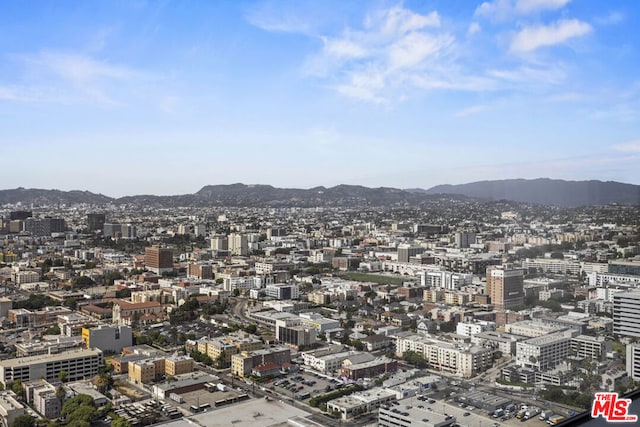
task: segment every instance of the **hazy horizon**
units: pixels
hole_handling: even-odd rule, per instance
[[[140,194],[176,195],[196,192],[206,184],[256,182],[287,188],[331,187],[340,184],[401,188],[428,188],[445,183],[458,184],[485,180],[550,177],[569,180],[598,180],[640,184],[640,79],[637,74],[640,55],[635,25],[640,17],[640,4],[632,1],[613,2],[557,0],[425,1],[361,1],[113,2],[108,0],[88,2],[40,1],[6,3],[0,21],[0,144],[6,153],[0,178],[3,188],[79,189],[117,197]]]
[[[341,185],[354,186],[359,186],[359,184],[349,184],[343,183],[330,186],[320,185],[305,187],[287,186],[289,187],[277,186],[266,183],[251,183],[233,182],[227,183],[203,184],[195,190],[183,193],[164,194],[158,193],[140,193],[120,194],[116,195],[107,193],[95,192],[82,188],[71,188],[67,189],[57,188],[45,188],[27,187],[21,186],[13,188],[0,188],[0,191],[8,191],[20,189],[30,190],[61,191],[86,191],[116,199],[124,197],[141,196],[147,195],[156,196],[175,196],[195,194],[205,187],[210,186],[221,186],[244,185],[249,187],[254,186],[267,186],[284,189],[291,189],[308,190],[319,187],[330,188]],[[475,181],[458,184],[451,184],[443,183],[428,187],[407,187],[403,188],[386,186],[363,186],[369,188],[393,188],[403,190],[429,190],[435,187],[449,185],[460,185],[471,184],[481,182],[494,181],[492,180],[482,180],[480,181]],[[504,178],[504,180],[525,180],[529,181],[542,180],[551,180],[553,181],[560,180],[555,178],[540,177],[538,178]],[[604,182],[615,182],[620,184],[639,185],[632,183],[616,181],[586,180],[562,180],[560,181],[575,182],[597,181]]]

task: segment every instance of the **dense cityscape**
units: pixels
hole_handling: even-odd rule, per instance
[[[610,423],[640,425],[640,51],[639,1],[563,0],[220,0],[34,0],[3,2],[0,17],[0,393],[0,427],[608,427]]]
[[[199,425],[296,425],[465,426],[554,425],[590,409],[595,391],[629,392],[640,384],[640,351],[637,306],[640,302],[640,208],[616,205],[564,208],[505,201],[487,201],[443,195],[426,207],[394,205],[362,208],[342,207],[199,207],[151,208],[136,204],[6,204],[0,212],[1,341],[0,380],[4,387],[0,400],[2,425],[133,426],[151,425],[182,426],[186,419]]]

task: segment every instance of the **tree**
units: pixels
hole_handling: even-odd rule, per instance
[[[255,334],[257,331],[257,325],[255,324],[249,324],[243,328],[244,331],[251,334]]]
[[[93,420],[97,418],[99,414],[94,401],[92,397],[84,394],[78,394],[65,402],[62,407],[61,414],[67,421],[68,419],[67,427],[71,426],[78,427],[91,426]]]
[[[111,384],[111,380],[112,381],[110,376],[105,374],[102,374],[97,376],[93,378],[93,383],[98,389],[101,393],[103,393],[108,389]]]
[[[66,392],[64,388],[65,387],[59,386],[56,390],[56,397],[62,401],[63,401],[66,396]]]
[[[240,294],[240,290],[238,288],[234,288],[233,292],[233,296],[236,297],[238,297]]]
[[[90,287],[95,285],[94,281],[88,276],[78,276],[72,280],[72,283],[73,287],[82,288]]]
[[[352,339],[351,344],[357,351],[363,351],[365,347],[364,343],[363,343],[359,340],[353,340]]]
[[[63,305],[74,310],[77,308],[77,298],[69,298],[63,302]]]
[[[22,396],[23,392],[23,386],[22,381],[19,379],[11,383],[9,387],[11,391],[13,391],[16,395],[21,396]]]
[[[33,417],[29,415],[20,415],[14,419],[13,426],[14,427],[35,427],[36,425],[36,418]]]
[[[58,377],[60,381],[64,383],[67,380],[68,376],[68,372],[64,370],[63,370],[59,372]]]
[[[59,326],[57,325],[55,325],[45,330],[42,334],[45,335],[60,335],[61,332]]]
[[[219,355],[216,359],[215,361],[216,367],[220,368],[224,368],[227,367],[227,362],[226,357],[227,359],[227,354],[225,351],[221,351]]]
[[[122,417],[118,417],[120,418],[116,418],[111,424],[111,427],[131,427],[131,423],[123,418]]]

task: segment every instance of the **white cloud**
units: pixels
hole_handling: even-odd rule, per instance
[[[151,76],[128,67],[99,60],[87,55],[75,53],[51,51],[43,51],[37,53],[29,54],[13,55],[25,69],[24,74],[20,78],[20,84],[11,86],[0,87],[0,99],[25,102],[66,103],[88,102],[102,105],[116,105],[120,103],[112,95],[128,85]]]
[[[524,13],[528,13],[540,10],[556,10],[562,8],[572,0],[518,0],[515,7],[518,12]]]
[[[475,11],[475,16],[482,16],[495,21],[505,21],[515,16],[524,15],[546,10],[555,10],[563,8],[571,0],[495,0],[483,2]]]
[[[412,32],[402,38],[389,47],[389,65],[390,69],[407,68],[413,67],[423,62],[426,58],[436,56],[452,46],[455,43],[453,37],[449,35],[433,36],[423,33]]]
[[[561,20],[549,25],[543,25],[523,28],[513,39],[510,46],[510,51],[520,53],[533,51],[541,47],[561,44],[573,38],[584,36],[592,31],[592,27],[586,23],[573,18],[569,20]]]
[[[640,153],[640,139],[639,139],[616,145],[615,144],[614,149],[618,151],[636,153]]]
[[[464,40],[460,42],[448,28],[441,28],[442,23],[438,11],[421,14],[400,6],[374,10],[366,15],[362,25],[346,27],[336,34],[310,35],[322,41],[322,48],[307,57],[302,69],[305,76],[321,79],[325,85],[345,97],[378,104],[393,105],[411,95],[417,89],[421,91],[461,91],[482,92],[506,89],[524,91],[544,85],[555,85],[567,78],[566,68],[554,61],[544,64],[528,62],[522,66],[509,57],[509,66],[487,68],[490,64],[476,61],[474,47],[469,44],[480,40]],[[578,23],[578,32],[588,25],[575,21],[562,21],[554,27],[525,28],[519,36],[534,35],[534,39],[514,40],[512,50],[517,51],[531,50],[540,46],[559,42],[575,36],[575,28],[565,28],[567,24],[572,25]],[[520,7],[526,10],[559,7],[567,1],[548,1],[523,3]],[[492,3],[485,3],[485,8],[507,4],[512,11],[519,4],[511,0],[497,0]],[[483,30],[480,23],[474,21],[469,24],[466,33],[469,38]]]
[[[245,17],[250,24],[261,29],[272,32],[297,33],[308,33],[312,30],[307,18],[294,13],[294,9],[282,7],[282,5],[276,6],[266,3],[257,8],[251,10]]]
[[[485,105],[474,105],[458,111],[454,113],[454,117],[462,118],[465,117],[478,114],[486,111],[490,109],[489,106]]]
[[[397,6],[380,12],[378,16],[369,20],[368,24],[373,27],[380,26],[383,34],[387,36],[393,36],[402,35],[412,31],[420,30],[426,27],[440,27],[440,18],[438,12],[434,11],[426,15],[421,15],[403,7]]]
[[[367,56],[367,50],[359,44],[345,38],[341,39],[330,39],[326,37],[323,37],[325,53],[336,58],[361,58]]]
[[[476,16],[481,16],[496,20],[502,20],[506,19],[513,14],[514,6],[511,0],[495,0],[492,2],[484,2],[476,8],[475,13]]]
[[[407,86],[414,85],[415,77],[419,74],[430,74],[434,80],[440,81],[449,74],[443,70],[444,59],[452,55],[455,45],[455,38],[447,32],[440,30],[440,15],[435,11],[425,14],[420,14],[399,6],[378,10],[366,16],[361,28],[347,28],[338,36],[320,36],[323,43],[321,51],[309,57],[303,67],[304,74],[329,80],[329,86],[344,96],[373,103],[384,104],[402,99]]]
[[[387,84],[386,77],[383,71],[373,69],[373,66],[368,69],[352,72],[348,81],[335,86],[336,90],[342,95],[347,97],[378,104],[387,104],[388,100],[379,94],[384,91]]]
[[[44,52],[30,57],[30,61],[45,68],[48,68],[61,77],[79,83],[83,83],[102,78],[113,79],[125,79],[133,76],[137,73],[126,67],[111,64],[101,61],[96,60],[90,57],[78,54],[74,54],[53,52]]]
[[[606,26],[611,25],[615,25],[621,22],[625,19],[625,15],[620,12],[612,11],[608,15],[596,18],[594,22],[599,25]]]
[[[520,87],[525,84],[534,86],[537,84],[552,85],[556,85],[564,81],[567,77],[567,72],[560,63],[555,65],[541,65],[536,67],[532,66],[522,66],[512,69],[491,69],[487,71],[488,75],[505,83],[510,83]]]
[[[481,32],[482,29],[479,23],[475,22],[472,22],[469,26],[467,32],[467,36],[470,37],[480,32]]]

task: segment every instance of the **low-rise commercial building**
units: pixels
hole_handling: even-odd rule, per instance
[[[281,367],[285,364],[289,364],[291,361],[291,350],[286,347],[278,346],[252,351],[246,351],[232,356],[231,365],[231,373],[236,376],[243,377],[250,375],[253,368],[259,365],[270,363],[275,364]]]
[[[382,405],[389,402],[395,401],[396,397],[395,393],[379,388],[374,388],[369,390],[356,393],[336,399],[327,402],[327,409],[329,412],[338,413],[342,420],[347,420],[361,414],[370,412],[378,408]]]
[[[121,352],[122,348],[131,346],[133,343],[133,338],[132,329],[130,326],[122,325],[117,326],[101,325],[93,327],[86,327],[82,328],[82,338],[85,344],[86,348],[90,348],[94,347],[105,351],[117,353]]]
[[[4,426],[12,426],[16,418],[20,416],[25,414],[25,409],[23,405],[19,402],[8,392],[4,391],[5,392],[0,392],[0,423]]]

